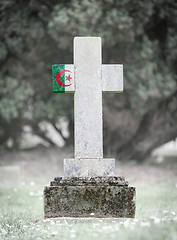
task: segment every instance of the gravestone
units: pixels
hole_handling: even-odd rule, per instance
[[[75,159],[64,159],[64,177],[55,177],[50,186],[46,186],[44,190],[44,211],[45,217],[88,217],[92,216],[97,217],[135,217],[135,187],[128,187],[128,182],[122,177],[115,176],[115,159],[103,159],[103,138],[102,115],[102,92],[116,92],[118,93],[123,91],[123,66],[118,64],[108,65],[102,64],[101,49],[101,38],[97,37],[74,37],[74,65],[57,64],[52,66],[53,92],[63,93],[68,92],[74,93],[74,126],[75,134],[74,138],[75,146]]]

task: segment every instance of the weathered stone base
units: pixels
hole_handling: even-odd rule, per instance
[[[80,178],[73,178],[69,179],[55,178],[55,181],[51,181],[51,186],[46,186],[44,190],[44,213],[45,217],[49,218],[58,217],[85,217],[122,218],[133,218],[135,215],[135,187],[128,187],[128,182],[121,177],[95,177],[86,179]]]

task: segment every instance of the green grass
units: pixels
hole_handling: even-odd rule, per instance
[[[136,218],[133,220],[128,220],[117,222],[114,219],[110,222],[105,222],[101,219],[90,222],[85,222],[75,223],[71,221],[55,221],[51,220],[47,221],[43,221],[43,199],[42,192],[44,186],[26,182],[26,186],[21,186],[17,188],[9,187],[0,187],[0,239],[47,239],[59,239],[63,240],[74,239],[80,240],[81,239],[87,240],[94,239],[101,239],[105,240],[116,239],[143,239],[153,239],[158,240],[171,239],[177,240],[177,192],[176,183],[168,182],[157,182],[154,184],[143,184],[136,186],[137,190],[137,203]]]

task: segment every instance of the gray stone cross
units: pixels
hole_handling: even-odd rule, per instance
[[[74,97],[74,114],[75,144],[75,159],[64,159],[64,178],[73,177],[81,177],[104,176],[114,176],[115,163],[115,159],[103,159],[103,138],[102,115],[102,92],[123,92],[123,66],[118,64],[114,65],[106,65],[102,64],[101,47],[101,38],[97,37],[74,37],[74,53],[73,82],[72,87],[69,85],[70,91],[75,92]]]
[[[55,177],[50,186],[46,186],[44,190],[44,213],[46,218],[55,217],[83,217],[125,218],[135,217],[135,211],[136,207],[135,202],[135,187],[128,187],[128,182],[122,177],[116,177],[114,172],[115,166],[115,159],[103,159],[102,114],[102,92],[123,92],[123,69],[122,65],[102,65],[101,60],[101,39],[97,37],[76,37],[74,40],[74,65],[57,64],[52,66],[53,88],[53,92],[74,92],[75,144],[75,154],[74,159],[64,159],[64,177]]]

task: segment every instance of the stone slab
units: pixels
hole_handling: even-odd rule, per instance
[[[84,177],[103,176],[114,176],[115,164],[115,159],[95,159],[91,158],[93,159],[64,159],[64,177],[68,178],[69,177]]]
[[[125,181],[125,178],[120,176],[116,177],[114,176],[110,176],[112,177],[97,177],[83,178],[79,178],[75,177],[73,178],[55,177],[53,181],[50,184],[50,186],[86,186],[90,185],[95,186],[128,186],[128,181]]]
[[[100,184],[100,185],[71,186],[70,185],[60,186],[46,186],[44,190],[44,214],[46,218],[59,217],[93,217],[100,218],[100,217],[107,218],[133,218],[135,215],[135,188],[127,186],[106,186]]]

